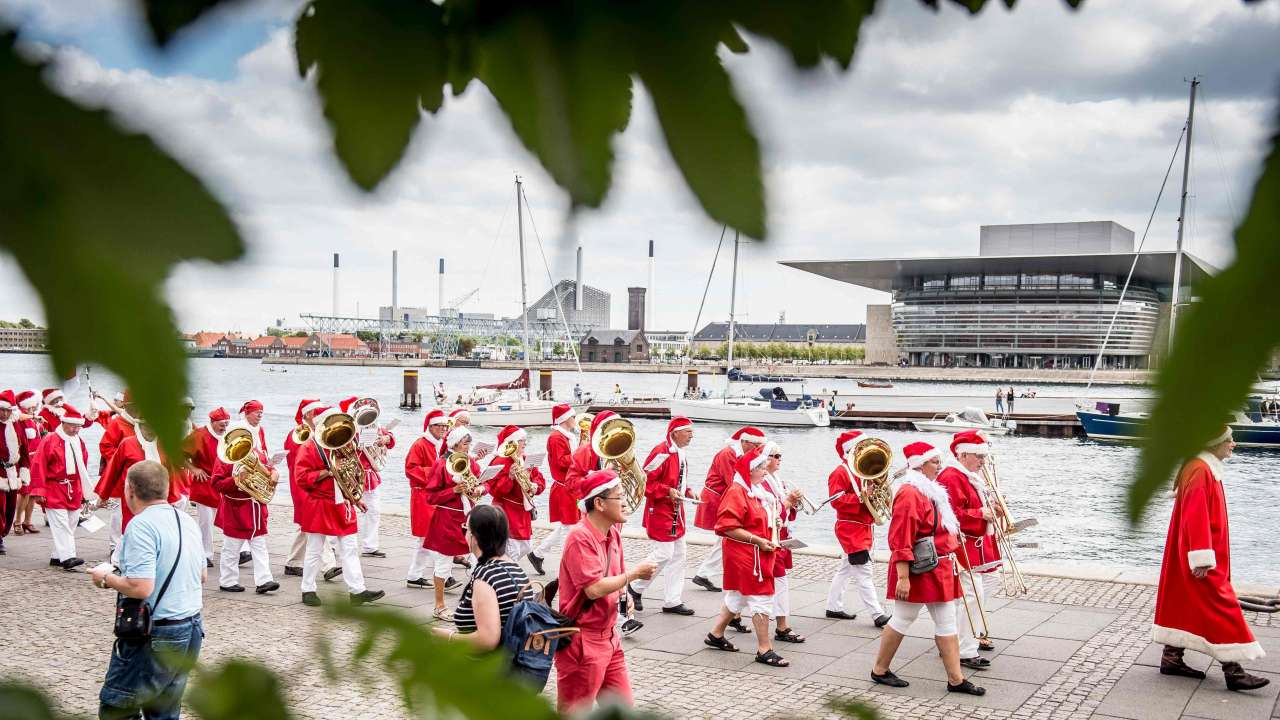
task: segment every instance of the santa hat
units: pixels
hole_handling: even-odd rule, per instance
[[[841,433],[836,440],[835,447],[837,456],[842,459],[855,447],[859,438],[864,434],[860,431],[856,430],[850,430]]]
[[[449,418],[455,418],[466,415],[469,419],[469,410],[465,408],[457,408],[449,413]]]
[[[64,398],[63,392],[57,388],[47,388],[42,391],[41,395],[42,403],[47,405],[60,398]]]
[[[339,401],[338,406],[341,412],[348,413],[350,408],[359,398],[355,396],[349,397]]]
[[[507,425],[499,433],[497,437],[498,447],[502,448],[508,443],[514,444],[527,439],[527,433],[520,427],[513,425]]]
[[[67,424],[86,426],[90,423],[81,413],[72,406],[68,404],[64,404],[61,422]]]
[[[35,396],[35,392],[30,390],[26,390],[17,394],[16,400],[19,407],[25,409],[33,407],[38,403],[38,401]]]
[[[764,432],[756,427],[746,426],[733,433],[730,439],[740,442],[744,440],[757,443],[762,444],[767,440]]]
[[[1211,448],[1229,440],[1232,439],[1233,433],[1231,427],[1227,425],[1223,425],[1219,434],[1209,441],[1206,446],[1207,447]]]
[[[554,426],[564,422],[575,417],[575,413],[571,405],[565,403],[554,405],[552,412],[552,420],[551,424]]]
[[[433,425],[437,425],[448,426],[448,420],[443,411],[437,408],[430,411],[424,419],[423,431],[425,432]]]
[[[303,399],[299,402],[295,417],[295,424],[302,424],[304,414],[306,414],[308,406],[314,404],[319,405],[319,400],[313,399]]]
[[[15,409],[17,405],[17,401],[12,390],[5,390],[0,393],[0,409],[5,410],[10,410]]]
[[[264,407],[262,403],[256,400],[249,400],[244,403],[239,410],[239,414],[246,415],[253,412],[259,412],[264,410]]]
[[[617,474],[611,470],[597,470],[587,475],[580,483],[578,488],[582,498],[579,504],[584,511],[588,508],[592,499],[619,485],[621,481]]]
[[[933,459],[942,457],[940,452],[936,447],[926,442],[918,441],[906,445],[903,449],[903,453],[906,459],[908,467],[912,469],[918,469],[925,463]]]
[[[736,471],[745,483],[750,484],[750,472],[767,461],[767,457],[760,447],[745,454],[737,459],[735,466]]]
[[[225,421],[230,419],[229,413],[222,407],[218,407],[208,413],[209,422],[216,422]]]
[[[681,416],[676,416],[671,418],[667,427],[666,436],[669,440],[674,433],[680,430],[690,429],[694,428],[692,422],[689,418]]]
[[[450,431],[446,437],[446,445],[451,449],[458,444],[471,436],[469,429],[465,426],[456,426]]]
[[[966,430],[955,434],[950,445],[951,452],[957,457],[962,453],[970,453],[980,455],[985,455],[989,453],[990,449],[985,437],[979,430]]]

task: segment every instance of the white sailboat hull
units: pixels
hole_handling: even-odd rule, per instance
[[[464,406],[469,412],[471,425],[489,427],[502,427],[507,425],[526,426],[548,426],[552,423],[551,413],[556,403],[548,401],[535,401],[520,401]],[[573,405],[574,413],[582,413],[587,409],[587,404]]]
[[[672,416],[682,415],[696,421],[733,423],[742,425],[812,427],[826,427],[830,425],[830,418],[826,408],[810,408],[784,409],[774,408],[767,402],[745,398],[703,400],[673,399],[669,405]]]

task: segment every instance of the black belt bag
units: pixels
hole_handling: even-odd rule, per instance
[[[152,617],[154,606],[148,604],[145,599],[133,598],[118,593],[116,605],[114,633],[117,638],[127,641],[138,641],[150,639],[154,623]],[[174,575],[182,553],[182,530],[177,510],[173,509],[178,528],[179,546],[173,565],[154,602],[158,606]]]
[[[920,575],[933,571],[939,564],[939,558],[934,538],[937,528],[939,511],[935,505],[934,510],[934,521],[929,535],[918,539],[911,545],[914,558],[909,565],[909,574],[914,575]]]

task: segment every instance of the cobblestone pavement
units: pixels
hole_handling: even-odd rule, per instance
[[[686,582],[685,603],[698,612],[693,618],[661,614],[661,580],[649,589],[641,616],[646,626],[624,642],[637,706],[674,718],[838,717],[827,705],[840,700],[868,701],[890,718],[1173,718],[1280,719],[1280,627],[1267,615],[1246,614],[1269,655],[1250,667],[1274,679],[1271,686],[1252,694],[1227,692],[1217,667],[1201,682],[1158,675],[1159,650],[1148,641],[1155,589],[1144,585],[1047,577],[1031,577],[1031,593],[1017,600],[997,596],[988,603],[991,630],[997,646],[991,669],[970,676],[989,691],[984,698],[948,696],[926,617],[919,620],[896,658],[894,669],[912,685],[896,691],[869,682],[879,633],[864,612],[854,621],[830,621],[824,615],[827,586],[835,559],[800,555],[792,572],[792,623],[809,641],[777,648],[793,665],[779,670],[753,663],[748,636],[740,636],[740,653],[723,653],[703,647],[702,640],[721,599]],[[300,718],[334,718],[358,708],[363,718],[406,718],[397,688],[375,668],[365,678],[329,683],[316,660],[315,642],[322,630],[339,653],[355,641],[351,629],[323,622],[315,611],[300,604],[299,578],[282,576],[281,567],[291,530],[287,507],[280,507],[271,522],[270,548],[281,591],[270,595],[220,593],[212,578],[206,589],[203,663],[210,666],[230,657],[249,657],[265,663],[285,678],[289,700]],[[113,594],[92,587],[86,575],[48,568],[50,540],[47,530],[39,535],[6,538],[9,555],[0,558],[0,596],[8,599],[0,613],[0,647],[6,659],[0,675],[20,676],[47,689],[65,710],[91,715],[110,651]],[[430,623],[432,591],[405,588],[404,575],[412,542],[405,517],[383,515],[383,546],[387,559],[362,559],[369,587],[388,592],[383,602]],[[103,531],[78,538],[79,553],[91,566],[108,555]],[[646,540],[627,540],[627,561],[639,562],[647,553]],[[338,600],[346,590],[340,581],[320,588],[323,597]],[[689,545],[689,574],[704,554],[707,546]],[[1189,662],[1205,669],[1209,658],[1188,653]],[[884,566],[877,566],[876,582],[883,587]],[[242,584],[251,585],[248,568],[242,568]],[[848,608],[857,609],[860,602],[850,593]],[[547,694],[554,698],[554,672]]]

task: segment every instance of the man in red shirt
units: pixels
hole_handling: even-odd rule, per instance
[[[749,426],[738,429],[713,459],[705,481],[695,515],[694,527],[713,532],[718,518],[720,500],[732,481],[738,459],[745,454],[763,446],[766,441],[765,434],[759,429]],[[691,582],[709,591],[720,592],[719,588],[710,578],[723,575],[721,543],[713,543]]]
[[[597,470],[585,476],[579,487],[585,518],[573,527],[566,539],[559,571],[559,608],[581,631],[572,638],[570,645],[556,655],[558,710],[563,716],[582,708],[587,710],[600,695],[611,695],[628,705],[632,704],[632,694],[616,621],[619,593],[632,581],[652,578],[656,569],[653,563],[646,562],[627,572],[624,565],[621,536],[618,527],[625,522],[624,499],[617,474],[609,470]]]

